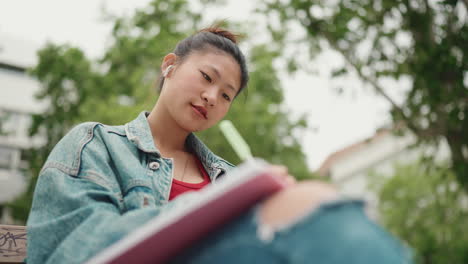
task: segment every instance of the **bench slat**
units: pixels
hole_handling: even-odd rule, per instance
[[[26,226],[0,225],[0,263],[22,263],[26,257]]]

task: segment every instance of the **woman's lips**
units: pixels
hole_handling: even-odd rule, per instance
[[[201,117],[205,119],[207,119],[207,111],[204,107],[195,105],[191,105],[193,110]]]

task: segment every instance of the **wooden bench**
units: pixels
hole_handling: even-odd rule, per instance
[[[23,263],[26,256],[26,226],[0,225],[0,264],[11,263],[9,264],[18,263]]]

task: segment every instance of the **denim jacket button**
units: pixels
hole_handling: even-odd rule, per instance
[[[149,165],[149,166],[151,170],[155,170],[159,169],[160,165],[158,162],[151,162]]]

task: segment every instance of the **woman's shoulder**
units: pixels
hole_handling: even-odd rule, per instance
[[[81,148],[85,144],[86,144],[95,139],[101,139],[101,140],[110,134],[122,136],[126,136],[125,129],[123,125],[117,126],[106,125],[98,122],[85,122],[79,124],[74,127],[57,143],[57,147],[64,145],[67,147],[77,147]]]
[[[88,152],[96,153],[100,149],[104,150],[109,141],[108,138],[113,136],[122,137],[126,135],[123,126],[111,126],[96,122],[86,122],[77,125],[70,130],[55,146],[49,155],[49,156],[43,169],[50,167],[60,168],[68,174],[75,176],[78,174],[83,153],[88,149],[92,149]]]
[[[62,140],[67,140],[68,138],[73,139],[77,139],[90,138],[90,137],[106,135],[106,133],[111,133],[123,136],[126,136],[125,129],[123,125],[115,126],[107,125],[97,122],[86,122],[78,124],[74,127],[66,134]]]

